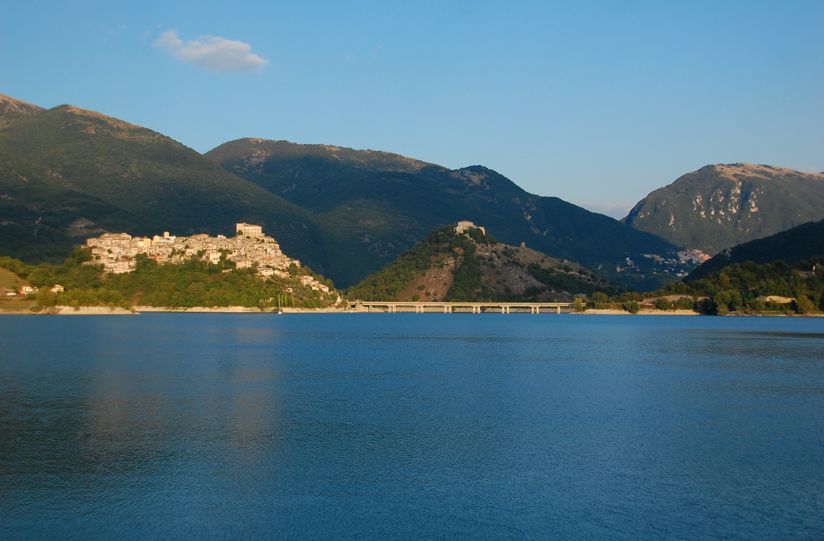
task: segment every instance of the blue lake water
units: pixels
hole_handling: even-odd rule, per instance
[[[0,539],[235,539],[239,538],[346,539],[500,538],[559,539],[824,539],[824,319],[432,314],[290,315],[146,314],[133,317],[72,317],[10,316],[0,318]]]

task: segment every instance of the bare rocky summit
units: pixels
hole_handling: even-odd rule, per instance
[[[20,116],[43,111],[43,108],[36,105],[1,94],[0,95],[0,129],[8,126],[11,121]]]

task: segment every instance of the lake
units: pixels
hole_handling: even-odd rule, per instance
[[[456,538],[531,539],[824,539],[824,319],[542,315],[400,314],[144,314],[136,316],[0,316],[0,537],[4,539],[449,539]]]

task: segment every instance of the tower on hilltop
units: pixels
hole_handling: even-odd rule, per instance
[[[263,235],[262,226],[244,223],[236,223],[236,236],[255,237],[262,237]]]
[[[456,234],[464,234],[471,230],[475,229],[479,229],[485,236],[486,234],[485,227],[477,226],[471,221],[465,220],[457,222],[455,229]]]

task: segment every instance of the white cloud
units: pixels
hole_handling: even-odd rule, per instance
[[[218,36],[204,36],[194,40],[185,41],[180,38],[175,30],[171,30],[162,33],[155,41],[155,45],[166,50],[176,58],[181,61],[214,71],[225,72],[232,72],[249,71],[259,69],[268,63],[266,59],[252,52],[250,44],[241,41],[231,40]]]

